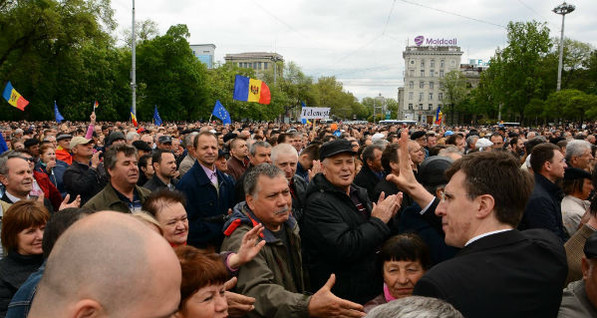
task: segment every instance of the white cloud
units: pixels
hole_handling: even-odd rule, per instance
[[[458,42],[464,52],[462,62],[466,62],[470,58],[489,60],[497,47],[504,47],[507,39],[505,29],[492,24],[505,25],[510,21],[547,21],[553,37],[559,37],[561,17],[550,11],[560,2],[537,0],[453,0],[440,2],[432,0],[372,0],[366,1],[344,0],[291,0],[287,1],[253,0],[194,1],[190,0],[146,0],[136,2],[136,15],[138,20],[149,19],[156,21],[162,34],[173,24],[186,24],[191,32],[190,43],[212,43],[216,45],[216,60],[223,61],[224,54],[253,51],[275,51],[283,55],[286,61],[294,61],[309,75],[314,77],[334,75],[344,83],[345,88],[359,98],[374,96],[381,92],[386,97],[395,98],[398,85],[402,84],[404,64],[402,54],[408,39],[412,45],[415,36],[421,34],[431,37],[458,38]],[[597,23],[593,16],[597,9],[597,3],[593,0],[575,0],[576,11],[566,16],[565,34],[569,37],[597,46]],[[121,28],[131,28],[131,0],[113,0],[113,7],[116,11],[115,17]]]

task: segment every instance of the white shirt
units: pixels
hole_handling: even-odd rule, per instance
[[[501,229],[503,230],[498,230],[484,233],[480,235],[476,236],[472,238],[464,245],[465,247],[474,242],[482,238],[492,235],[508,231],[510,231],[513,229]]]

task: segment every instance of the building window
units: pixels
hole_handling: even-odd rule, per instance
[[[428,96],[429,101],[430,100],[433,100],[433,94],[431,91]]]
[[[258,69],[261,70],[262,68],[262,62],[258,62],[257,65],[258,63]]]
[[[418,108],[419,110],[423,110],[423,104],[419,104]]]
[[[434,77],[434,70],[430,70],[429,72],[429,76],[432,77]]]
[[[424,88],[424,81],[419,81],[419,88]]]
[[[439,93],[438,94],[438,100],[443,100],[443,93],[441,92]]]
[[[414,88],[414,82],[413,81],[409,81],[409,88],[412,89]]]
[[[410,92],[408,93],[409,95],[408,99],[411,100],[413,100],[413,92]]]
[[[439,77],[442,78],[444,77],[444,70],[440,70],[439,73]]]
[[[421,68],[425,67],[425,63],[424,59],[421,59],[420,64],[420,66]]]
[[[430,67],[433,67],[431,68],[435,67],[435,60],[433,59],[431,60],[430,61]]]
[[[424,70],[420,70],[420,77],[424,77],[425,75],[425,74]]]
[[[414,70],[410,70],[409,73],[411,77],[414,77]]]
[[[264,62],[263,65],[264,65],[264,69],[267,70],[268,68],[268,62]]]
[[[440,68],[444,68],[445,66],[445,61],[444,60],[440,60]]]
[[[433,104],[429,103],[428,106],[428,110],[432,110],[433,108]]]
[[[419,93],[419,97],[418,101],[423,101],[423,94],[425,93],[421,92]]]
[[[413,104],[411,103],[408,104],[408,109],[411,110],[413,110]]]
[[[434,89],[434,82],[432,81],[429,82],[429,87],[430,89]]]

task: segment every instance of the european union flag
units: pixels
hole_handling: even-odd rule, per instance
[[[56,102],[55,100],[54,106],[55,120],[59,123],[61,123],[62,120],[64,120],[64,118],[60,113],[57,106]]]
[[[154,105],[154,114],[153,116],[155,125],[160,126],[163,124],[162,120],[158,112],[157,105]]]
[[[229,112],[226,110],[219,100],[217,100],[213,109],[212,114],[213,115],[218,118],[222,120],[223,124],[230,124],[232,123]]]

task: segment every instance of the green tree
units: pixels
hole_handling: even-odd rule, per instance
[[[176,25],[170,27],[166,34],[143,42],[137,48],[137,77],[140,84],[138,94],[137,117],[141,120],[151,120],[153,113],[154,104],[158,106],[163,120],[174,120],[183,118],[189,120],[209,117],[213,106],[207,104],[207,74],[206,66],[196,59],[191,50],[187,39],[190,35],[186,25]]]
[[[466,98],[468,92],[466,78],[460,71],[456,70],[447,73],[444,77],[440,79],[440,83],[441,91],[444,93],[442,101],[446,110],[444,113],[450,113],[450,124],[454,125],[457,121],[455,116],[457,112],[461,112],[465,110],[461,105]]]
[[[502,111],[517,116],[520,121],[524,121],[525,109],[532,99],[541,96],[541,92],[545,79],[539,75],[540,64],[548,53],[552,45],[549,36],[549,29],[542,23],[531,21],[529,22],[510,22],[507,27],[508,37],[508,45],[502,50],[497,50],[495,57],[491,59],[490,69],[495,68],[490,86],[490,93],[494,95],[492,99],[502,106]]]

